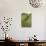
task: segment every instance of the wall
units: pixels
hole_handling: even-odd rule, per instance
[[[45,19],[44,30],[44,37],[46,40],[46,17],[45,15]]]
[[[45,39],[44,35],[45,31],[44,32],[45,20],[44,22],[45,18],[44,20],[46,13],[45,14],[46,10],[45,8],[32,8],[30,5],[28,0],[0,0],[0,17],[7,16],[5,17],[9,16],[7,17],[13,17],[13,20],[12,25],[10,31],[8,31],[10,34],[18,40],[26,40],[30,38],[28,37],[32,37],[35,33],[36,34],[38,39],[40,40],[44,40]],[[21,25],[21,13],[23,12],[31,12],[32,14],[32,27],[30,28],[22,28]],[[0,31],[0,35],[3,35],[1,34],[4,32]],[[5,39],[1,36],[0,36],[0,39]]]

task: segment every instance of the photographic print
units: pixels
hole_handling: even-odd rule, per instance
[[[31,27],[32,25],[32,14],[30,13],[22,13],[21,16],[21,26],[24,27]]]

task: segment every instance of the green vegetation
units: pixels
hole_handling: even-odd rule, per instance
[[[21,26],[24,27],[31,27],[32,26],[32,22],[31,15],[33,14],[29,13],[31,14],[26,13],[22,13],[21,16]]]

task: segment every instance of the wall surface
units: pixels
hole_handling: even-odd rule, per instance
[[[46,8],[33,8],[33,7],[31,7],[31,5],[30,5],[28,0],[0,0],[0,19],[1,19],[1,17],[7,16],[6,17],[13,17],[13,22],[12,22],[12,25],[10,31],[8,31],[12,36],[15,37],[17,40],[26,40],[29,39],[29,37],[32,37],[35,34],[37,35],[37,37],[39,40],[44,40],[45,39],[45,35],[46,33],[45,33],[45,28],[44,28],[45,27],[45,22],[46,20],[45,20],[45,15],[46,15]],[[21,14],[22,12],[31,12],[32,13],[32,27],[31,28],[23,28],[21,27]],[[3,31],[1,31],[1,29],[0,29],[0,34],[1,36],[0,36],[0,39],[4,39],[3,35],[4,34]],[[3,34],[2,33],[3,33]]]

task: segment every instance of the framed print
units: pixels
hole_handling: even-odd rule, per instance
[[[30,13],[22,13],[21,16],[21,26],[24,27],[31,27],[32,25],[32,14]]]

